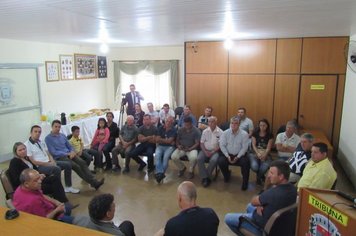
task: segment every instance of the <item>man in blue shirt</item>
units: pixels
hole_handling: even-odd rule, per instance
[[[52,129],[51,133],[46,136],[45,141],[49,151],[52,156],[55,160],[58,166],[59,166],[64,170],[66,165],[71,165],[73,170],[84,180],[97,190],[104,182],[104,178],[99,181],[96,180],[93,175],[88,168],[85,161],[77,157],[72,146],[70,144],[67,138],[64,134],[60,133],[61,123],[59,120],[54,120],[52,123]]]

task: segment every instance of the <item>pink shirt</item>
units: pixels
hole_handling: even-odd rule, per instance
[[[46,199],[43,195],[41,190],[35,191],[33,191],[25,189],[21,186],[19,186],[16,190],[13,197],[13,204],[17,210],[44,217],[45,217],[52,211],[57,207],[51,202]]]
[[[110,135],[110,130],[107,128],[103,129],[97,129],[95,132],[91,145],[92,147],[97,145],[98,143],[100,144],[104,144],[108,143],[108,142]]]

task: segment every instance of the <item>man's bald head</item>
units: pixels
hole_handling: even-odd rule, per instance
[[[194,202],[194,205],[197,197],[197,194],[196,187],[193,182],[187,181],[183,181],[179,186],[177,190],[178,194],[182,200],[186,203],[190,203]]]

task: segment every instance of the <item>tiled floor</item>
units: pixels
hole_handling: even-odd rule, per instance
[[[97,178],[105,177],[106,181],[100,190],[96,191],[80,180],[78,176],[74,174],[74,182],[73,186],[81,189],[81,194],[68,194],[70,201],[74,203],[80,203],[80,206],[73,211],[74,215],[87,214],[87,207],[88,203],[93,196],[102,193],[111,193],[115,195],[116,211],[114,220],[116,223],[126,219],[130,220],[134,223],[137,236],[152,235],[165,225],[166,221],[171,217],[177,214],[179,210],[176,199],[176,188],[184,178],[177,178],[177,169],[170,162],[170,167],[167,172],[167,176],[163,184],[157,184],[153,174],[147,175],[146,171],[142,172],[137,172],[135,162],[131,166],[131,171],[128,175],[109,173],[103,173],[97,174]],[[203,188],[197,175],[192,181],[198,186],[198,197],[197,201],[200,206],[213,208],[216,212],[220,220],[218,235],[234,235],[224,223],[224,215],[229,212],[238,212],[245,211],[245,207],[252,197],[260,191],[261,187],[255,187],[255,174],[251,172],[249,189],[245,192],[240,191],[241,182],[240,167],[232,167],[232,178],[230,183],[224,183],[221,173],[215,182],[208,188]],[[342,171],[338,171],[338,177],[337,188],[348,193],[355,193],[354,189],[343,173]],[[0,205],[4,205],[4,195],[2,187],[1,190]],[[0,164],[1,169],[8,166],[8,162]]]

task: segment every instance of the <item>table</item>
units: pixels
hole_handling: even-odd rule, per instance
[[[322,131],[316,130],[311,130],[307,129],[302,131],[304,132],[302,133],[309,133],[313,135],[314,137],[314,143],[321,142],[327,144],[328,148],[328,153],[327,153],[329,160],[332,160],[333,158],[333,147],[326,136]]]
[[[105,118],[105,114],[101,116],[95,116],[82,119],[74,121],[71,122],[66,125],[62,125],[61,127],[61,131],[60,132],[67,136],[67,135],[71,134],[71,127],[75,125],[79,127],[80,129],[80,135],[83,141],[85,147],[89,146],[91,142],[95,132],[99,118]],[[50,132],[51,130],[51,124],[47,122],[44,122],[40,125],[42,129],[42,133],[40,138],[43,142],[45,138]],[[119,112],[113,112],[115,117],[113,121],[117,123],[119,116]]]
[[[2,206],[0,206],[0,235],[24,235],[28,236],[49,235],[54,236],[58,235],[62,236],[64,235],[69,236],[73,235],[74,236],[83,235],[87,236],[96,235],[109,235],[102,232],[96,231],[82,227],[77,226],[38,216],[22,212],[20,212],[20,216],[18,218],[11,220],[7,220],[4,218],[5,212],[9,209]]]

